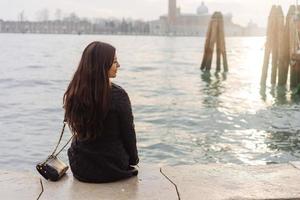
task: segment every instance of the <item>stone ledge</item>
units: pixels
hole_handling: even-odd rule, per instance
[[[289,164],[270,165],[260,166],[225,165],[215,164],[209,164],[207,165],[184,166],[172,167],[164,167],[164,172],[177,184],[180,193],[181,199],[194,200],[198,199],[213,200],[223,200],[234,199],[238,200],[243,199],[300,199],[300,170],[297,169]]]
[[[134,177],[127,180],[106,184],[92,184],[82,183],[76,180],[69,174],[63,180],[56,183],[51,182],[47,182],[45,191],[41,199],[50,199],[50,197],[54,199],[58,199],[83,200],[81,199],[90,200],[96,199],[107,200],[115,199],[122,200],[147,200],[154,199],[152,200],[165,199],[177,199],[174,187],[161,175],[157,166],[156,168],[143,166],[140,170],[140,173],[138,177]]]
[[[299,161],[286,164],[256,166],[211,164],[205,165],[178,166],[172,167],[168,166],[162,167],[162,172],[175,183],[178,188],[181,200],[233,200],[250,199],[257,200],[270,199],[274,200],[279,199],[300,199],[300,178]],[[106,200],[173,200],[177,200],[178,198],[175,188],[160,172],[160,166],[145,165],[141,167],[139,176],[127,180],[106,184],[92,184],[82,183],[74,179],[70,172],[59,182],[50,182],[43,179],[44,191],[40,199],[43,200],[82,200],[80,199],[91,200],[97,199]],[[40,176],[33,173],[0,171],[0,191],[1,199],[18,200],[36,199],[41,191],[40,181]]]
[[[300,161],[292,161],[294,162],[289,162],[289,164],[296,168],[300,170]]]
[[[32,200],[37,199],[41,191],[40,181],[38,177],[35,176],[31,173],[24,172],[22,173],[18,172],[0,171],[0,199],[15,200],[24,200]]]
[[[73,178],[73,177],[70,171],[59,182],[52,182],[42,179],[44,190],[40,200],[94,200],[98,199],[105,200],[168,200],[177,199],[177,195],[174,186],[160,174],[159,167],[143,166],[140,170],[139,176],[113,183],[103,184],[92,184],[80,182]],[[32,200],[37,198],[41,191],[40,178],[38,174],[34,175],[29,173],[7,172],[0,171],[0,191],[1,199],[18,200]]]

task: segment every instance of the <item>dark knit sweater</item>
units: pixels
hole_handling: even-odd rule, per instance
[[[98,183],[116,181],[121,179],[128,178],[134,175],[130,169],[130,165],[136,165],[139,161],[136,143],[136,137],[130,100],[125,90],[116,84],[112,84],[111,100],[110,109],[104,122],[104,129],[101,134],[94,141],[80,141],[77,139],[73,139],[71,146],[68,150],[68,154],[70,166],[73,173],[74,177],[81,181]]]

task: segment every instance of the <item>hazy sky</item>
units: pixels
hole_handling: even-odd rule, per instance
[[[54,18],[55,10],[58,8],[62,10],[63,15],[73,12],[77,13],[81,17],[85,17],[93,19],[98,17],[103,18],[115,17],[120,18],[124,17],[128,18],[150,20],[157,19],[159,16],[167,13],[168,0],[0,0],[0,19],[9,20],[16,20],[19,13],[24,10],[26,19],[31,20],[37,20],[39,11],[45,9],[49,9],[49,19]],[[234,22],[243,25],[247,24],[251,20],[261,26],[266,26],[267,17],[269,13],[272,4],[279,4],[283,6],[284,12],[286,15],[289,5],[296,2],[293,0],[207,0],[204,1],[209,8],[210,13],[217,10],[225,13],[232,12]],[[177,0],[177,3],[183,13],[196,13],[197,6],[201,5],[202,0]]]

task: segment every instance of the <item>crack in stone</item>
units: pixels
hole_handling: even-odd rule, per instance
[[[160,172],[167,180],[173,184],[176,190],[177,195],[178,199],[179,200],[181,200],[180,194],[177,186],[166,174],[162,171],[162,168],[160,168]]]
[[[297,165],[292,162],[289,162],[289,166],[290,165],[295,168],[295,169],[300,170],[300,169]]]
[[[39,200],[42,195],[44,191],[44,189],[43,184],[41,178],[40,180],[41,188],[42,190],[38,197],[37,196],[37,200]]]

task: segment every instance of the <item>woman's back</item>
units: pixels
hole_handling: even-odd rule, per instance
[[[84,50],[80,61],[76,71],[64,95],[65,119],[75,136],[71,146],[68,151],[69,161],[74,177],[82,181],[89,182],[110,182],[130,177],[137,174],[137,170],[133,170],[131,165],[136,165],[138,161],[136,142],[136,137],[133,122],[133,117],[129,98],[126,92],[120,87],[112,83],[111,79],[116,77],[118,69],[121,66],[117,60],[116,49],[109,44],[96,41],[89,44]]]
[[[93,140],[84,140],[74,139],[68,153],[71,168],[74,175],[79,180],[87,182],[109,182],[133,176],[132,170],[130,169],[130,165],[136,165],[138,162],[138,157],[136,145],[136,136],[134,128],[133,118],[130,101],[126,91],[116,84],[112,84],[111,93],[110,108],[103,123],[104,127],[102,132]]]

